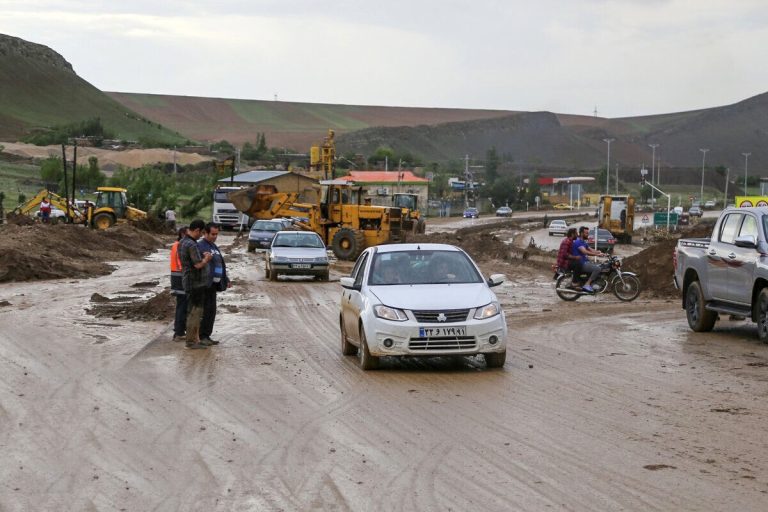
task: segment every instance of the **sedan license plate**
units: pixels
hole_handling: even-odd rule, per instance
[[[300,269],[310,269],[311,267],[311,265],[310,264],[302,263],[296,263],[294,264],[290,264],[291,268]]]
[[[466,336],[466,327],[462,326],[454,326],[452,327],[419,327],[419,337],[424,338],[442,337],[459,336]]]

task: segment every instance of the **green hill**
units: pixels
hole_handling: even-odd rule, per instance
[[[106,130],[119,139],[132,140],[152,140],[162,143],[182,143],[186,138],[126,108],[78,76],[67,61],[59,54],[47,47],[10,36],[0,34],[0,140],[18,140],[34,131],[78,123],[98,117]]]

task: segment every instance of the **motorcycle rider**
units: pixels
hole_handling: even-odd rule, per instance
[[[573,283],[580,272],[581,264],[581,257],[572,254],[572,245],[577,236],[577,229],[572,227],[567,230],[566,236],[561,241],[557,256],[557,267],[564,271],[572,270],[573,274]]]
[[[601,269],[599,265],[589,261],[589,256],[606,256],[601,252],[590,248],[588,243],[589,229],[586,225],[579,228],[579,237],[573,242],[572,249],[572,254],[580,258],[581,268],[581,272],[589,273],[589,276],[582,290],[589,293],[595,293],[591,285],[592,281],[599,276]]]

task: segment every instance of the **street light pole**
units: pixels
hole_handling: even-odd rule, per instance
[[[748,157],[752,154],[750,153],[745,153],[747,152],[741,154],[745,157],[745,170],[744,191],[744,196],[748,195],[747,190],[747,182],[748,162]]]
[[[615,140],[614,138],[604,138],[603,141],[607,143],[607,153],[606,176],[606,195],[609,195],[609,188],[610,166],[610,146],[611,142]]]
[[[707,148],[701,148],[700,150],[702,153],[702,169],[701,190],[699,200],[700,204],[703,199],[704,176],[705,165],[705,161],[706,153],[710,150]]]

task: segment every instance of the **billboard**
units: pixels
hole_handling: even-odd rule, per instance
[[[735,196],[735,206],[740,207],[751,207],[755,206],[760,207],[764,207],[768,206],[768,196]]]

